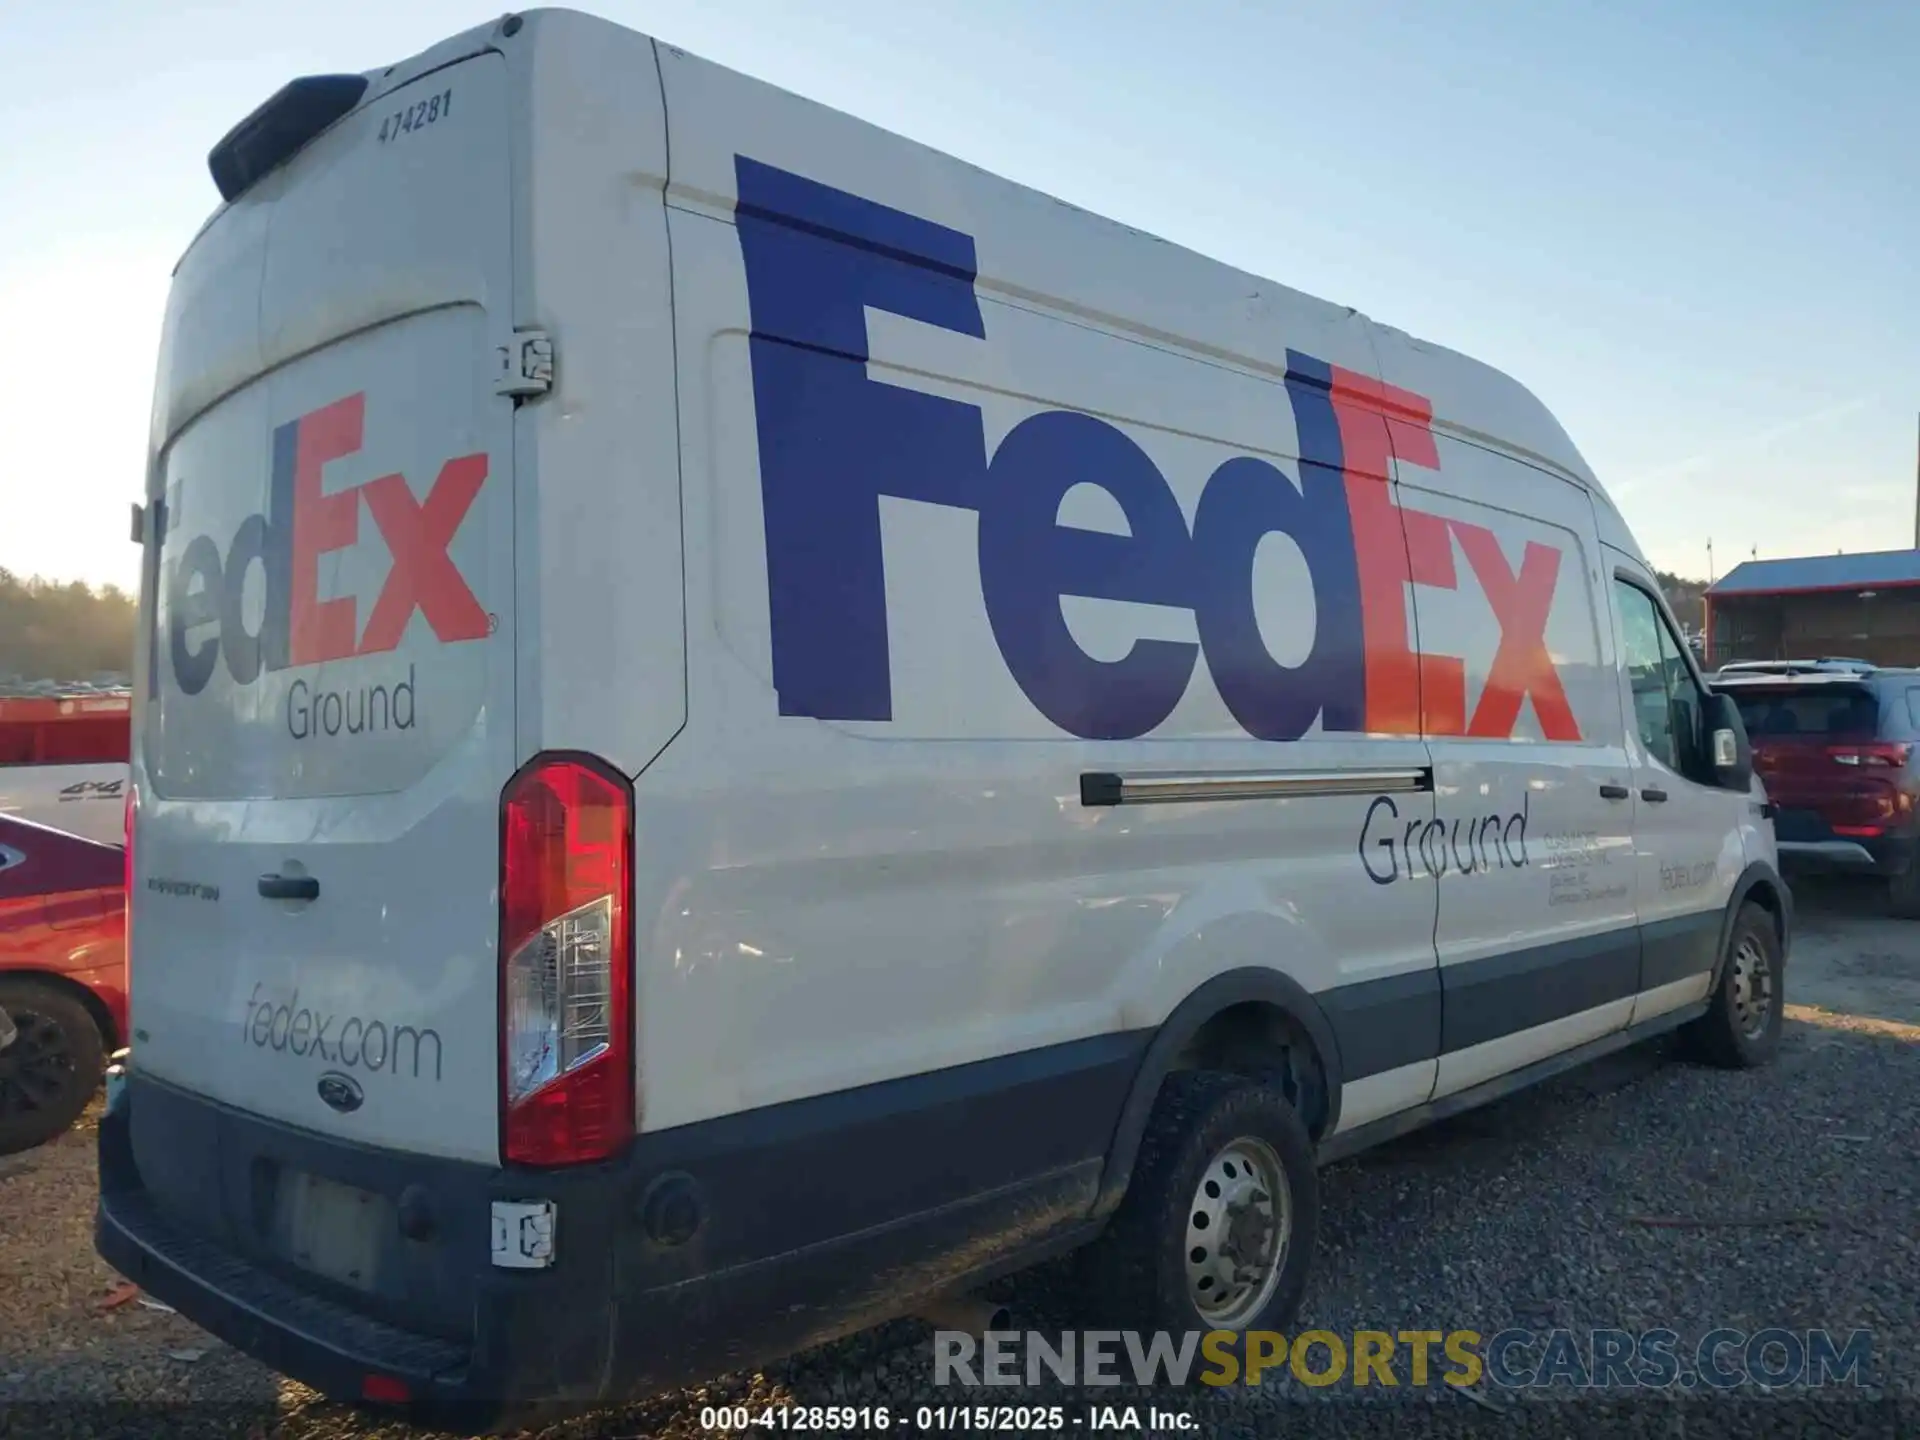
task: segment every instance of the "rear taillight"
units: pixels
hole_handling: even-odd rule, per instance
[[[633,805],[629,784],[618,772],[594,759],[564,754],[536,761],[509,783],[502,800],[500,1044],[503,1163],[552,1167],[605,1159],[633,1136],[635,1124],[630,901]]]
[[[1859,767],[1890,768],[1903,768],[1910,758],[1912,746],[1904,743],[1881,743],[1880,742],[1829,746],[1828,754],[1838,764]]]
[[[367,1402],[388,1405],[406,1405],[411,1399],[411,1390],[407,1383],[399,1378],[376,1373],[369,1373],[363,1376],[361,1398]]]

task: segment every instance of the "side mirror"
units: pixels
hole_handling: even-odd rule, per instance
[[[1753,770],[1751,747],[1738,708],[1727,694],[1709,692],[1702,717],[1708,743],[1706,747],[1714,769],[1714,783],[1723,788],[1744,793],[1751,789]]]

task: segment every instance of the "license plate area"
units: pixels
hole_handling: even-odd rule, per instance
[[[347,1287],[369,1293],[376,1290],[387,1237],[395,1232],[396,1218],[393,1203],[384,1196],[304,1172],[283,1169],[277,1180],[270,1241],[278,1255],[297,1267]]]

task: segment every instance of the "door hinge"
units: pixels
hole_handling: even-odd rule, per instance
[[[495,388],[496,394],[522,399],[545,395],[552,387],[554,368],[554,344],[549,334],[542,329],[515,331],[510,344],[497,347],[500,363]]]

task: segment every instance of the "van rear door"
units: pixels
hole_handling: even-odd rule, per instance
[[[508,74],[501,56],[486,52],[434,68],[348,114],[228,206],[203,233],[176,273],[164,340],[149,496],[146,652],[137,684],[135,893],[132,926],[134,1060],[142,1074],[241,1109],[361,1144],[491,1162],[498,1154],[496,903],[501,788],[515,768],[513,578],[514,402],[495,381],[513,341]]]

